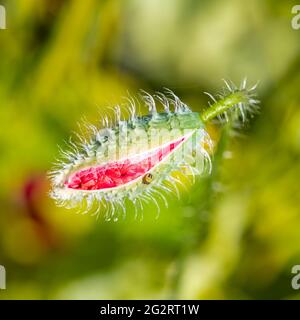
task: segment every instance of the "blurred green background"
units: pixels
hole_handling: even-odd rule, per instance
[[[162,299],[169,298],[232,299],[299,298],[299,293],[291,288],[291,266],[300,263],[300,156],[300,32],[291,28],[291,9],[296,1],[178,0],[105,0],[60,0],[2,0],[7,16],[7,30],[0,30],[0,174],[2,186],[0,190],[0,263],[7,268],[7,290],[0,290],[0,299]],[[96,125],[100,114],[110,112],[109,106],[123,102],[127,93],[136,94],[141,87],[150,92],[166,87],[173,90],[197,112],[208,104],[204,91],[214,93],[222,86],[221,79],[228,78],[238,83],[245,75],[251,84],[260,81],[258,93],[261,101],[261,113],[237,136],[224,143],[220,128],[213,126],[209,129],[213,138],[220,141],[213,160],[214,170],[210,177],[203,177],[178,200],[169,196],[169,208],[163,207],[157,220],[154,204],[146,205],[141,219],[136,220],[129,207],[125,221],[109,222],[55,206],[48,196],[49,186],[46,175],[58,155],[58,149],[73,131],[78,131],[78,123],[84,118]]]

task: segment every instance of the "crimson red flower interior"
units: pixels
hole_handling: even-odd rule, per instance
[[[141,177],[151,170],[154,166],[160,162],[167,156],[180,144],[186,139],[184,137],[180,139],[170,143],[167,145],[149,152],[137,158],[130,158],[123,160],[112,162],[102,165],[83,169],[76,172],[65,182],[65,186],[72,189],[85,190],[98,190],[117,187],[128,183]]]

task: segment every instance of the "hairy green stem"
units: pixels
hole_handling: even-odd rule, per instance
[[[247,95],[247,91],[245,90],[239,90],[237,91],[232,93],[226,96],[220,100],[211,105],[208,109],[204,111],[201,117],[204,122],[208,122],[208,121],[225,112],[231,108],[236,106],[241,103],[242,104],[247,104],[249,99]]]
[[[199,189],[194,191],[195,196],[188,205],[196,208],[196,215],[194,215],[190,222],[189,229],[189,241],[183,241],[175,261],[174,267],[175,269],[170,280],[170,293],[167,299],[178,299],[182,298],[181,286],[182,278],[186,269],[186,262],[191,253],[199,249],[200,245],[206,241],[211,227],[212,217],[205,222],[200,218],[201,212],[198,207],[197,201],[202,200],[203,206],[202,211],[207,211],[212,212],[215,204],[214,199],[211,195],[215,194],[213,187],[214,182],[221,178],[221,169],[224,159],[223,155],[228,145],[230,136],[229,135],[231,128],[231,123],[227,123],[222,129],[217,151],[214,157],[214,165],[215,169],[210,177],[202,181]]]

